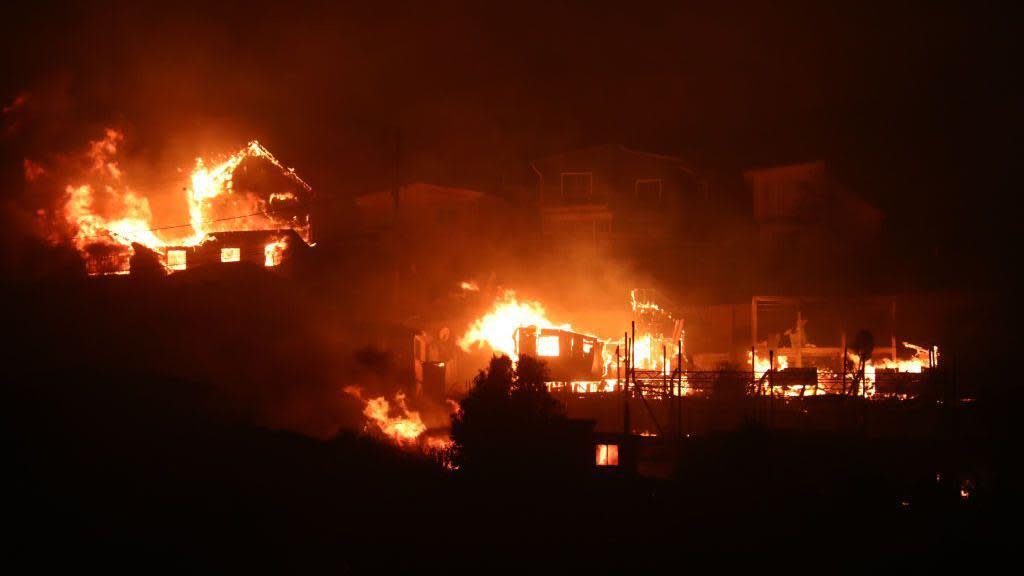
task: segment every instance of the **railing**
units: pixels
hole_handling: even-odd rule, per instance
[[[624,387],[631,398],[664,399],[678,397],[722,395],[798,398],[829,396],[864,396],[874,398],[908,398],[919,394],[925,387],[930,374],[930,369],[919,373],[878,371],[873,378],[863,378],[853,374],[844,375],[810,369],[772,371],[756,374],[750,371],[676,371],[666,374],[658,370],[635,370],[630,378],[561,382],[548,382],[548,390],[555,394],[575,396],[620,395]]]

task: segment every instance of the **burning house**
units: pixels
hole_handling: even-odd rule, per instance
[[[269,268],[279,266],[287,259],[293,258],[297,251],[310,249],[302,237],[293,229],[279,229],[275,230],[242,230],[218,232],[207,236],[204,241],[196,245],[169,246],[163,249],[167,269],[171,271],[180,271],[201,266],[239,262],[245,262]]]
[[[516,336],[519,354],[533,356],[546,361],[551,379],[556,382],[590,381],[602,378],[605,370],[603,352],[604,343],[597,337],[556,328],[541,328],[534,325],[518,328]]]
[[[839,402],[900,401],[931,393],[939,362],[938,348],[917,346],[901,340],[892,321],[895,304],[879,306],[877,300],[838,307],[828,301],[756,297],[748,308],[753,344],[734,342],[732,349],[709,351],[710,340],[699,336],[707,325],[696,307],[680,307],[654,289],[631,290],[629,311],[624,316],[628,330],[620,337],[597,336],[551,320],[540,303],[520,300],[510,290],[499,296],[491,309],[471,324],[457,344],[467,353],[480,348],[517,359],[525,354],[544,360],[549,370],[548,390],[565,404],[570,417],[595,421],[596,466],[615,467],[620,462],[666,465],[652,444],[655,440],[738,425],[753,415],[774,410],[776,425],[810,425],[809,410],[820,411]],[[876,347],[860,333],[847,337],[836,314],[853,316],[887,339]],[[810,340],[823,338],[823,329],[836,329],[837,345],[816,345]],[[836,425],[837,417],[830,412],[817,423],[825,429]],[[685,331],[683,317],[692,314],[697,322]],[[813,318],[813,330],[808,330],[808,317]]]
[[[313,189],[291,169],[286,167],[266,148],[256,141],[216,163],[198,158],[190,175],[184,200],[189,216],[188,223],[155,226],[149,200],[131,189],[125,170],[119,165],[118,150],[125,137],[118,130],[108,129],[102,139],[91,142],[82,163],[85,167],[69,177],[60,209],[53,213],[50,236],[56,240],[67,234],[80,253],[89,275],[128,274],[134,262],[150,262],[154,256],[164,272],[171,273],[214,263],[251,262],[267,267],[277,267],[293,253],[311,246],[311,229],[308,205]]]

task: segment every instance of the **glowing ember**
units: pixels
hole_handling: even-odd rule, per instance
[[[930,350],[907,342],[903,342],[904,346],[914,351],[915,355],[908,359],[899,359],[895,361],[890,358],[874,359],[868,359],[865,364],[864,371],[863,394],[868,397],[875,395],[876,369],[894,370],[899,373],[921,373],[925,367],[931,366],[938,361],[939,355],[938,347],[934,347]],[[859,359],[856,354],[850,354],[855,366],[859,364]],[[932,359],[928,358],[931,352]]]
[[[759,355],[753,361],[754,371],[758,378],[767,373],[772,367],[772,362],[771,358],[766,357]],[[784,355],[776,355],[774,358],[774,366],[775,370],[782,370],[788,368],[788,358]],[[747,365],[751,364],[751,358],[752,354],[748,351],[747,358]]]

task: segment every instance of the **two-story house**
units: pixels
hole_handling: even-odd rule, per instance
[[[618,145],[606,145],[572,151],[535,160],[530,163],[537,176],[541,232],[550,249],[570,254],[610,252],[629,255],[633,258],[655,262],[664,257],[665,250],[686,242],[687,224],[698,210],[703,191],[693,170],[677,158],[632,150]]]
[[[757,231],[760,286],[765,289],[796,293],[817,293],[836,282],[848,282],[858,274],[870,269],[869,261],[878,257],[875,246],[883,216],[881,212],[843,186],[831,176],[823,161],[778,166],[745,171],[744,178],[752,196],[753,215]]]

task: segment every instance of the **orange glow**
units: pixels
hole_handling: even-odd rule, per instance
[[[540,328],[557,328],[565,330],[573,329],[567,324],[557,326],[549,320],[541,303],[528,301],[520,302],[512,290],[505,290],[503,294],[496,300],[491,310],[473,322],[457,343],[465,351],[487,347],[494,352],[508,356],[514,361],[518,361],[515,338],[517,329],[528,326],[536,326]]]
[[[880,359],[870,359],[865,363],[864,386],[864,395],[869,397],[875,395],[876,369],[893,369],[901,373],[921,373],[925,367],[929,366],[929,349],[912,344],[908,342],[903,342],[904,346],[915,351],[915,355],[908,359],[899,359],[895,361],[888,357]],[[935,361],[937,362],[939,355],[938,347],[933,347],[931,351]],[[855,366],[859,364],[859,359],[856,355],[851,353],[851,357]]]
[[[759,379],[772,368],[772,359],[758,354],[753,363],[755,373]],[[774,355],[774,366],[775,370],[782,370],[788,368],[788,360],[786,355]],[[751,365],[751,352],[747,352],[747,364]]]
[[[183,254],[176,250],[163,254],[166,245],[199,246],[212,232],[292,228],[309,244],[310,232],[308,217],[287,214],[287,208],[297,206],[301,200],[294,191],[271,192],[265,200],[248,191],[235,191],[234,172],[246,158],[259,158],[275,167],[301,191],[312,190],[291,168],[286,168],[264,147],[255,141],[218,163],[210,163],[199,157],[189,179],[186,196],[190,223],[186,226],[166,226],[164,231],[169,235],[166,240],[154,232],[153,217],[148,200],[137,194],[127,185],[124,171],[116,160],[124,135],[115,129],[106,129],[102,138],[91,142],[84,154],[84,172],[76,176],[77,182],[66,186],[61,214],[72,234],[72,242],[82,255],[90,273],[128,273],[133,242],[146,246],[164,257],[166,268],[171,271],[186,269]],[[44,167],[26,163],[25,178],[30,182],[45,172]],[[268,246],[266,255],[272,266],[280,263],[280,250]],[[235,258],[222,256],[222,261],[239,261]],[[62,234],[52,236],[58,241]]]
[[[185,250],[176,250],[172,249],[167,251],[167,268],[176,271],[185,270],[187,266],[187,255]]]
[[[273,267],[279,265],[283,259],[284,252],[287,246],[287,238],[282,238],[274,242],[267,244],[264,249],[264,256],[265,254],[264,265],[267,267]]]
[[[236,262],[240,261],[240,248],[221,248],[221,262]]]
[[[556,335],[547,335],[545,336],[539,336],[537,340],[537,355],[543,357],[555,357],[559,356],[559,337]]]
[[[618,466],[619,462],[619,458],[618,445],[614,444],[598,444],[596,447],[596,466]]]
[[[417,444],[418,439],[427,429],[418,412],[408,410],[404,394],[400,392],[395,395],[393,405],[383,396],[364,399],[360,387],[351,386],[344,388],[345,392],[365,402],[363,413],[368,419],[367,426],[371,426],[401,446],[411,446]]]
[[[299,201],[296,195],[290,192],[271,194],[267,201],[248,194],[242,195],[234,190],[234,172],[246,158],[261,158],[275,166],[286,176],[306,191],[312,190],[291,168],[286,168],[264,147],[255,140],[220,163],[209,166],[203,158],[198,158],[191,174],[191,187],[188,192],[188,204],[193,236],[185,244],[199,244],[208,233],[220,231],[271,229],[280,227],[282,221],[269,214],[270,204],[274,204]],[[310,242],[308,225],[302,222],[291,222],[292,226],[306,242]]]

